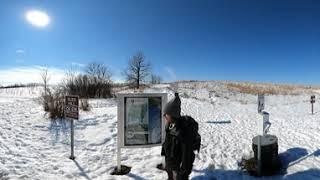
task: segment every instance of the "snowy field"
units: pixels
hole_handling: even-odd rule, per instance
[[[52,121],[47,118],[37,98],[40,94],[40,88],[19,88],[15,89],[0,89],[0,179],[100,179],[104,180],[113,179],[154,179],[159,180],[166,179],[166,173],[157,169],[156,165],[162,161],[160,154],[161,147],[138,149],[122,149],[122,164],[132,166],[131,173],[125,176],[111,176],[110,173],[116,165],[117,123],[117,103],[115,99],[108,99],[90,100],[91,112],[80,112],[80,120],[75,122],[75,162],[68,159],[70,152],[70,131],[68,122],[60,120]],[[228,89],[223,82],[207,82],[181,83],[173,85],[159,85],[143,90],[147,92],[169,92],[169,99],[174,96],[172,89],[178,90],[182,98],[182,114],[193,116],[199,123],[202,140],[202,147],[196,158],[191,178],[196,180],[207,179],[257,179],[241,171],[238,165],[242,158],[252,157],[251,140],[256,134],[256,129],[257,120],[261,118],[257,112],[257,99],[255,95],[244,94]],[[269,133],[277,136],[279,140],[279,152],[281,160],[285,167],[281,175],[270,177],[264,177],[259,179],[320,179],[320,104],[317,98],[315,105],[315,114],[311,116],[309,99],[313,89],[304,91],[297,95],[272,95],[266,96],[266,111],[270,113],[271,128]],[[314,90],[315,96],[320,97],[319,90]]]

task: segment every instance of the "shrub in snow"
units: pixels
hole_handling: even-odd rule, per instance
[[[48,89],[44,92],[43,92],[40,98],[41,102],[43,106],[43,108],[45,112],[49,112],[49,102],[51,101],[52,97],[50,89]]]
[[[55,92],[48,91],[46,95],[42,97],[43,100],[44,110],[49,113],[49,116],[51,119],[64,118],[64,99],[65,95],[64,91],[59,88],[58,88],[53,91]]]
[[[41,99],[43,106],[45,112],[49,112],[49,100],[50,96],[44,95],[41,97]]]
[[[83,111],[90,111],[90,106],[88,100],[89,99],[81,99],[80,102],[81,100],[80,107]]]

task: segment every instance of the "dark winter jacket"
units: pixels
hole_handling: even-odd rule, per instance
[[[170,171],[172,170],[177,171],[178,175],[178,180],[184,180],[188,179],[189,174],[191,173],[193,164],[195,157],[192,146],[192,141],[189,139],[193,137],[188,137],[188,132],[187,134],[184,130],[183,121],[185,117],[183,116],[175,120],[175,125],[173,128],[169,128],[169,124],[166,125],[166,132],[165,141],[162,146],[162,150],[161,155],[165,156],[166,168],[166,169]]]

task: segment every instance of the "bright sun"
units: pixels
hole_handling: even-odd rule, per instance
[[[42,11],[36,10],[31,10],[26,12],[25,16],[28,22],[33,25],[39,27],[46,27],[50,22],[50,17],[46,14],[47,13]]]

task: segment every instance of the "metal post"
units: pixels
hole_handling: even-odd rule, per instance
[[[75,159],[74,154],[74,120],[72,119],[70,119],[71,123],[71,154],[70,159],[74,160]]]
[[[314,107],[313,109],[313,103],[311,103],[312,105],[312,114],[314,114],[314,109],[313,111]]]
[[[258,145],[257,143],[258,147],[258,155],[257,159],[258,169],[257,174],[258,172],[258,176],[261,176],[261,169],[262,171],[261,167],[262,163],[261,165],[261,135],[258,135]]]

